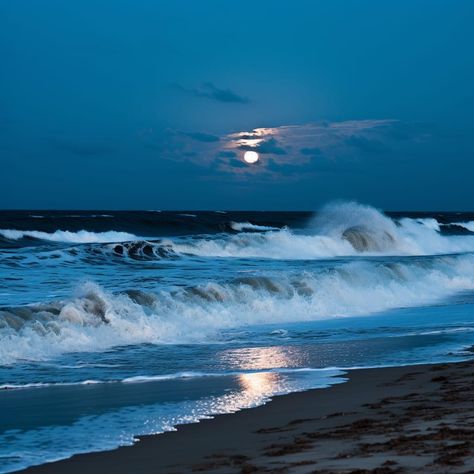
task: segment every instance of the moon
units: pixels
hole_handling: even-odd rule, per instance
[[[259,159],[259,155],[257,152],[253,151],[246,151],[244,155],[244,161],[249,164],[253,164],[257,162]]]

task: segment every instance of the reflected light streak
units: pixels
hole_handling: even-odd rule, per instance
[[[243,370],[261,370],[283,368],[303,367],[306,359],[305,354],[297,347],[289,347],[275,346],[273,347],[261,347],[251,348],[233,349],[223,352],[220,357],[228,364]]]

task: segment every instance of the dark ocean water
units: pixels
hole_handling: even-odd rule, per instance
[[[217,413],[230,412],[263,403],[276,394],[325,386],[342,381],[345,368],[456,360],[467,357],[474,338],[474,213],[384,213],[351,202],[329,205],[318,212],[236,212],[0,211],[0,388],[0,473],[82,452],[105,449],[132,443],[137,434],[157,433]]]

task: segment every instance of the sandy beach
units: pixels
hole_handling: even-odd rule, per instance
[[[111,451],[74,456],[70,459],[31,468],[21,472],[32,474],[81,473],[167,473],[174,474],[190,472],[235,473],[269,472],[312,473],[385,473],[406,472],[463,473],[474,472],[473,450],[474,446],[474,362],[448,364],[353,370],[348,373],[348,382],[328,388],[277,397],[264,406],[230,415],[223,415],[195,424],[180,426],[177,431],[153,436],[142,437],[136,445]]]

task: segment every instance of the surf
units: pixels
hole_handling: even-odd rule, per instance
[[[109,291],[91,282],[79,285],[73,298],[18,307],[4,307],[0,309],[0,364],[10,364],[20,360],[43,360],[65,352],[100,351],[121,345],[150,343],[155,344],[177,344],[218,342],[226,330],[253,325],[324,320],[374,314],[395,308],[435,304],[461,291],[474,291],[474,255],[455,255],[393,261],[364,260],[339,263],[335,266],[323,266],[317,270],[305,271],[290,270],[264,274],[256,272],[238,276],[228,281],[216,279],[194,286],[163,288],[158,287],[153,291],[136,288],[119,292]]]

